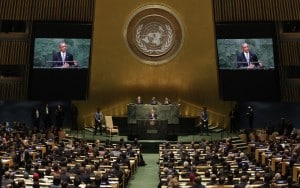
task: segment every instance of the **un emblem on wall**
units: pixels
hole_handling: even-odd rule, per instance
[[[150,5],[142,8],[135,12],[129,21],[126,28],[125,37],[128,45],[133,54],[139,58],[143,62],[149,64],[156,65],[168,62],[177,55],[182,45],[183,39],[183,34],[181,25],[176,16],[167,8],[160,5]]]

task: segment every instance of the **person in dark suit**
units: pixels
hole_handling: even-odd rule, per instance
[[[44,127],[44,131],[46,132],[50,129],[51,125],[51,113],[50,108],[48,103],[46,104],[45,105],[43,109],[43,115]]]
[[[65,42],[61,42],[59,45],[59,52],[53,54],[52,61],[52,67],[56,67],[67,68],[71,66],[77,66],[77,62],[75,61],[74,60],[73,55],[71,53],[67,52],[67,44]]]
[[[33,131],[35,132],[39,131],[40,127],[41,114],[40,110],[38,106],[36,106],[32,112],[33,126]]]
[[[203,111],[200,113],[201,129],[201,134],[205,132],[206,132],[207,135],[209,135],[208,130],[208,122],[209,116],[207,110],[207,108],[205,107],[203,107]]]
[[[245,42],[241,45],[242,52],[240,52],[237,56],[237,68],[257,68],[262,66],[262,65],[259,61],[258,63],[258,58],[256,54],[250,51],[249,45]]]
[[[149,115],[149,119],[152,120],[157,120],[157,114],[156,114],[154,109],[152,109],[150,114]]]
[[[138,96],[136,100],[136,104],[143,104],[143,102],[141,96]]]
[[[156,97],[152,97],[151,102],[150,104],[153,105],[157,105],[158,104],[158,100],[157,102]]]
[[[241,176],[240,179],[240,183],[239,184],[235,184],[234,187],[235,188],[245,188],[247,185],[248,177],[246,176]]]
[[[249,105],[247,111],[246,115],[248,119],[249,124],[249,128],[252,129],[254,128],[253,121],[254,123],[254,112],[252,107],[250,106]]]
[[[64,116],[65,114],[63,109],[61,105],[59,104],[58,104],[56,109],[55,112],[56,128],[57,132],[58,131],[63,128]]]
[[[99,127],[100,136],[101,134],[102,136],[102,122],[104,117],[102,112],[101,112],[100,108],[97,108],[95,113],[94,115],[95,125],[94,130],[94,134],[95,136],[98,130]]]
[[[168,105],[172,103],[171,102],[169,98],[167,96],[166,98],[165,96],[164,105]]]
[[[230,121],[230,133],[233,133],[237,131],[238,130],[237,119],[237,113],[238,115],[237,109],[238,111],[237,107],[237,103],[231,110],[229,113]]]

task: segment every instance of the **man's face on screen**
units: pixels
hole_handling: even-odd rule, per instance
[[[67,45],[65,43],[61,43],[60,46],[60,51],[62,52],[66,52],[67,48]]]
[[[249,52],[249,48],[248,44],[243,44],[242,47],[243,52],[249,53],[247,52]]]

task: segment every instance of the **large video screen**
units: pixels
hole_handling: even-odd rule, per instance
[[[277,52],[276,31],[274,23],[253,23],[238,22],[234,23],[216,23],[216,51],[217,61],[220,98],[227,101],[276,101],[280,100],[280,91],[277,64]]]
[[[92,44],[92,23],[86,23],[42,22],[33,22],[33,29],[31,53],[31,59],[32,65],[30,71],[29,98],[33,100],[84,100],[88,98],[89,80],[89,72]]]
[[[250,39],[217,39],[218,63],[219,69],[253,69],[257,68],[262,69],[274,69],[274,59],[273,42],[273,38],[252,38]]]
[[[89,66],[90,55],[91,41],[90,39],[68,38],[35,38],[34,47],[34,51],[33,68],[88,68]]]

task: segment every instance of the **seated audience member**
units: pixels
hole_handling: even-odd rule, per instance
[[[206,184],[209,185],[217,185],[218,184],[217,179],[217,175],[215,174],[213,174],[210,176],[211,180]]]
[[[184,173],[188,173],[188,175],[191,171],[191,167],[188,161],[184,161],[183,164],[183,169],[181,171]]]
[[[21,180],[19,180],[16,187],[21,188],[25,188],[26,184],[25,185],[25,180],[23,179]],[[51,185],[50,188],[52,188]]]
[[[227,181],[223,184],[226,185],[234,185],[238,183],[238,181],[236,181],[235,182],[234,177],[232,173],[229,173],[227,176]]]
[[[206,170],[204,174],[205,178],[210,178],[211,175],[209,170]]]
[[[241,152],[240,155],[241,160],[244,161],[248,161],[249,160],[247,156],[244,152]]]
[[[192,170],[190,174],[189,175],[189,180],[191,181],[187,182],[186,186],[187,185],[194,185],[194,182],[195,178],[199,176],[199,174],[197,174],[197,169],[194,167],[192,167]]]
[[[125,142],[124,138],[120,138],[119,143],[119,148],[127,148],[127,144]]]
[[[272,179],[271,175],[269,174],[265,174],[264,179],[264,184],[260,187],[263,188],[270,188],[271,187]]]
[[[114,164],[112,169],[109,171],[107,175],[112,177],[116,177],[119,178],[120,183],[122,182],[122,178],[124,174],[125,173],[121,170],[123,169],[120,169],[120,165],[116,164]]]
[[[248,172],[249,166],[247,164],[249,163],[244,163],[246,164],[242,165],[242,171],[239,175],[240,177],[245,176],[248,178],[251,176],[251,173]]]
[[[247,185],[248,177],[246,176],[241,176],[240,181],[241,182],[237,184],[233,187],[236,188],[245,188]]]
[[[264,184],[264,182],[260,172],[256,172],[255,174],[255,178],[251,184]]]
[[[109,185],[108,175],[107,174],[103,174],[101,179],[101,183],[100,188],[101,186],[102,185]]]
[[[180,186],[179,182],[177,177],[172,177],[169,182],[168,185],[168,187],[173,188],[179,188]]]
[[[67,167],[61,167],[61,171],[60,176],[62,182],[72,183],[69,172],[68,173]]]
[[[220,179],[219,180],[218,185],[225,185],[225,178],[226,177],[222,176],[218,178]]]
[[[293,185],[293,180],[291,176],[287,176],[287,180],[286,178],[287,181],[288,187],[292,187]]]
[[[271,180],[274,176],[276,174],[272,171],[270,166],[265,166],[264,171],[265,171],[264,176],[264,177],[269,176],[267,177],[271,177]]]
[[[94,184],[98,187],[100,187],[101,183],[101,175],[102,174],[98,173],[96,175],[95,173],[95,177]]]
[[[201,176],[197,176],[196,178],[195,176],[194,185],[193,184],[192,188],[205,188],[205,187],[202,183],[202,181]]]
[[[59,175],[54,175],[53,180],[53,182],[50,186],[50,188],[61,188],[61,184],[60,186],[61,182],[61,180]]]
[[[3,174],[5,175],[2,177],[2,187],[6,187],[8,184],[12,184],[14,181],[11,177],[10,173],[11,172],[7,171]]]
[[[75,175],[74,182],[74,186],[76,187],[80,187],[78,186],[82,183],[81,176],[80,175]]]

